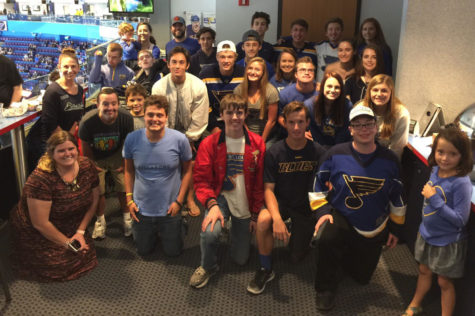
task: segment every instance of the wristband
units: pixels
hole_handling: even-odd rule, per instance
[[[207,206],[209,210],[212,206],[213,206],[218,204],[216,199],[214,198],[210,199],[209,199],[207,203]],[[210,205],[211,203],[211,207]]]
[[[181,203],[177,200],[175,200],[175,203],[179,205],[181,209],[182,207],[183,209],[183,204]]]
[[[133,196],[133,193],[129,193],[131,192],[127,193],[126,192],[126,196]]]
[[[212,207],[217,206],[218,206],[218,203],[212,203],[212,204],[208,206],[208,210],[210,210]]]
[[[133,203],[136,203],[132,200],[130,200],[127,204],[127,206],[129,206]]]
[[[81,230],[79,228],[76,232],[82,235],[86,234],[85,233],[85,230]]]

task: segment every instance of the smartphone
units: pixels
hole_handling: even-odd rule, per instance
[[[79,241],[74,239],[68,244],[71,249],[76,252],[78,252],[81,247],[81,245]]]

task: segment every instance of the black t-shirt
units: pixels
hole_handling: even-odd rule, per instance
[[[75,95],[68,94],[57,82],[53,82],[48,87],[43,98],[43,102],[41,119],[42,129],[42,138],[45,142],[58,125],[63,130],[69,131],[73,124],[80,121],[84,113],[83,88],[78,85],[78,93]]]
[[[265,154],[264,167],[264,183],[275,183],[274,193],[278,201],[279,205],[298,211],[305,212],[310,212],[308,193],[312,188],[312,184],[319,160],[324,153],[324,149],[317,143],[307,140],[306,146],[300,150],[292,150],[283,139],[274,144]]]
[[[200,72],[204,67],[218,63],[216,57],[216,48],[213,48],[213,52],[208,57],[201,49],[191,57],[189,70],[187,71],[198,77]]]
[[[11,100],[13,93],[13,87],[23,83],[23,80],[16,67],[15,63],[7,57],[0,55],[0,102],[3,103],[5,108],[9,106],[11,102]]]
[[[122,149],[122,146],[127,134],[134,130],[133,118],[128,112],[122,109],[119,109],[118,116],[115,122],[110,125],[103,123],[98,114],[98,110],[96,109],[88,112],[83,118],[79,127],[79,138],[90,145],[94,156],[94,160],[98,160],[106,158],[116,153],[117,151]]]
[[[363,99],[364,99],[366,93],[367,85],[362,81],[360,77],[355,77],[357,76],[353,75],[345,81],[345,90],[346,96],[349,96],[352,103],[355,104],[359,101]]]
[[[150,69],[149,75],[146,75],[144,71],[138,78],[136,78],[136,82],[140,84],[151,94],[152,86],[153,88],[154,83],[161,79],[162,75],[165,76],[169,71],[167,64],[163,60],[159,59],[160,60],[156,60]]]

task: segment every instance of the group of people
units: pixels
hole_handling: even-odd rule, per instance
[[[12,213],[15,267],[21,275],[43,280],[67,280],[76,278],[97,265],[92,239],[105,239],[107,225],[104,215],[107,172],[111,174],[123,214],[125,236],[133,235],[138,254],[146,257],[160,241],[166,256],[178,256],[183,251],[182,210],[193,216],[201,215],[195,197],[204,208],[200,237],[201,262],[188,281],[193,288],[203,288],[219,268],[217,254],[221,232],[229,227],[230,255],[239,266],[248,263],[252,234],[256,236],[259,265],[246,290],[259,295],[275,276],[272,263],[274,239],[283,240],[289,247],[289,260],[294,263],[301,261],[311,249],[311,240],[315,237],[316,257],[316,307],[320,310],[332,310],[341,273],[345,271],[361,284],[367,284],[375,270],[384,246],[392,248],[397,244],[404,221],[406,207],[400,177],[400,158],[408,137],[410,114],[394,94],[394,82],[388,74],[391,54],[377,20],[371,19],[363,21],[359,45],[340,38],[343,24],[337,17],[325,25],[329,41],[313,45],[304,41],[308,23],[300,19],[291,24],[291,36],[274,47],[262,40],[270,22],[267,13],[256,12],[240,44],[226,40],[213,47],[215,31],[204,27],[196,34],[200,47],[193,56],[181,39],[185,20],[176,16],[172,22],[173,43],[167,46],[167,61],[158,63],[149,25],[142,23],[138,26],[141,49],[137,53],[138,73],[125,66],[123,45],[133,45],[130,28],[122,27],[125,43],[108,45],[106,65],[101,65],[102,54],[97,54],[90,81],[102,83],[97,99],[97,108],[85,113],[81,87],[74,80],[80,65],[73,51],[64,49],[59,59],[60,78],[50,85],[45,94],[37,154],[41,154],[38,165],[28,179],[19,205]],[[437,273],[442,291],[442,311],[448,314],[453,310],[455,299],[452,278],[462,276],[466,243],[465,225],[469,216],[471,185],[467,175],[472,165],[468,137],[455,127],[447,127],[435,139],[429,161],[434,170],[422,193],[425,197],[424,214],[416,247],[416,258],[421,264],[416,294],[405,315],[421,314],[421,300],[430,287],[431,273]],[[332,49],[336,49],[338,61],[325,67],[319,60],[328,61]],[[119,94],[125,95],[128,110],[119,107]],[[91,235],[86,228],[95,214],[97,218]],[[147,84],[125,83],[142,77]],[[56,255],[44,256],[45,251]]]

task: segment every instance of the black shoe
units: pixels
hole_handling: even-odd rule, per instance
[[[254,278],[249,284],[247,288],[247,291],[253,294],[260,294],[264,291],[266,283],[274,279],[275,275],[273,271],[274,270],[266,270],[265,268],[261,267],[256,272]]]
[[[320,291],[322,292],[317,291],[316,296],[316,306],[318,310],[325,311],[331,310],[335,305],[335,293],[332,291]]]

